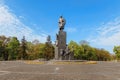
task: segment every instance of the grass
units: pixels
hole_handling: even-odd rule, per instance
[[[85,62],[77,61],[24,61],[25,64],[46,64],[50,62],[50,64],[60,65],[64,65],[75,64],[97,64],[97,62],[95,61],[83,61]]]
[[[36,61],[26,61],[23,63],[28,64],[45,64],[45,62],[43,61],[38,61],[40,62]]]

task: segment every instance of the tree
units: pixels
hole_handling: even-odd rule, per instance
[[[111,60],[111,56],[109,52],[103,49],[99,49],[95,48],[95,51],[97,58],[98,61],[104,61]]]
[[[39,41],[37,40],[32,41],[34,42],[28,42],[24,39],[26,38],[24,36],[22,40],[21,41],[21,45],[18,39],[16,38],[18,37],[13,37],[9,38],[11,37],[8,38],[4,36],[0,36],[0,60],[6,60],[10,59],[8,60],[24,59],[28,59],[32,60],[42,58],[46,58],[44,59],[49,60],[53,58],[54,58],[54,48],[52,44],[51,43],[50,36],[48,36],[47,41],[46,43],[39,43]],[[70,51],[74,53],[74,58],[78,60],[94,60],[105,61],[109,60],[114,59],[117,57],[117,59],[120,59],[120,46],[115,46],[113,50],[115,53],[115,55],[112,55],[107,51],[103,49],[101,49],[95,48],[89,45],[89,42],[88,42],[84,40],[82,40],[78,45],[78,43],[74,41],[70,41],[69,45],[68,43],[68,49],[69,47]]]
[[[9,56],[8,57],[9,60],[16,60],[18,55],[19,49],[20,44],[18,39],[16,38],[18,37],[12,37],[10,41],[11,42],[9,42],[7,47]]]
[[[81,40],[79,43],[81,44],[79,45],[89,45],[89,42],[85,40]]]
[[[28,55],[28,59],[32,60],[42,58],[44,58],[44,50],[45,44],[41,43],[34,44],[30,42],[27,42],[27,47]]]
[[[82,41],[81,40],[80,45],[73,41],[70,41],[69,45],[68,45],[71,51],[73,46],[74,50],[74,57],[75,59],[88,60],[96,60],[96,55],[94,49],[95,48],[93,48],[90,46],[89,46],[87,41]]]
[[[4,55],[3,55],[5,51],[5,49],[3,45],[2,46],[3,42],[4,41],[0,40],[0,60],[4,60]]]
[[[53,59],[54,57],[54,48],[52,44],[46,43],[45,44],[45,45],[43,49],[44,58],[47,60]]]
[[[68,43],[68,48],[69,48],[71,52],[72,50],[74,54],[74,58],[77,59],[82,59],[83,50],[84,49],[75,42],[74,41],[70,41],[69,45]]]
[[[23,36],[23,40],[22,38],[20,48],[19,57],[17,58],[23,59],[27,59],[28,55],[27,57],[27,51],[26,53],[27,48],[26,39],[25,41],[25,36]]]
[[[28,58],[29,60],[33,60],[34,58],[33,54],[34,52],[34,48],[33,50],[34,47],[32,43],[30,42],[26,42],[27,46],[27,50]]]
[[[98,49],[90,46],[89,44],[90,43],[84,40],[80,41],[80,44],[79,44],[73,41],[70,41],[69,45],[68,43],[68,46],[72,52],[72,49],[74,49],[74,57],[75,59],[88,60],[111,60],[111,56],[109,52],[103,49]]]
[[[113,52],[114,51],[118,60],[119,58],[120,60],[120,46],[114,46]]]
[[[36,40],[32,41],[32,44],[39,44],[39,40],[35,39]]]
[[[83,59],[88,60],[96,60],[96,56],[94,48],[87,44],[81,44],[81,45],[84,50]]]
[[[46,45],[42,43],[40,43],[39,46],[39,52],[38,57],[40,58],[44,58],[44,49]]]
[[[8,60],[8,51],[7,47],[10,40],[11,39],[4,36],[0,36],[0,60]]]

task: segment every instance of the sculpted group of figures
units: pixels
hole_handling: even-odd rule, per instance
[[[59,29],[58,34],[56,34],[55,48],[55,59],[58,60],[73,60],[73,55],[74,57],[73,50],[71,52],[66,43],[66,32],[64,31],[64,27],[66,23],[66,20],[61,16],[60,16],[58,24],[59,24]],[[47,40],[48,40],[49,40],[50,36],[49,36]],[[48,41],[48,42],[49,42],[50,41]]]

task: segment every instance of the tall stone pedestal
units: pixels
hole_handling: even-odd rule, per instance
[[[66,32],[61,30],[60,30],[58,34],[56,36],[57,39],[56,42],[57,43],[55,49],[55,59],[60,60],[64,60],[64,56],[66,51]]]

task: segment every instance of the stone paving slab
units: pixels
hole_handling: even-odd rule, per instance
[[[69,64],[59,65],[55,64],[57,65],[45,64],[28,64],[24,62],[26,61],[1,61],[0,64],[0,80],[120,80],[120,62],[97,62],[97,64]]]

